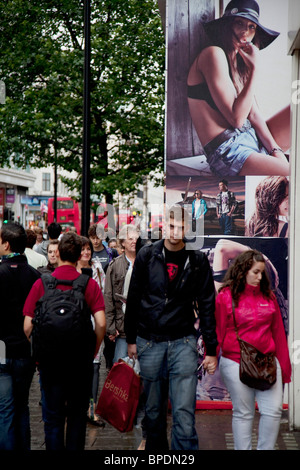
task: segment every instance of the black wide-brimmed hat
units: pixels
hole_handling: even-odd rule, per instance
[[[251,21],[257,25],[256,33],[259,37],[259,41],[260,43],[259,48],[262,49],[266,47],[274,41],[278,37],[280,33],[267,28],[261,25],[259,21],[259,12],[260,14],[259,6],[255,0],[231,0],[228,4],[222,17],[203,24],[204,29],[209,36],[213,38],[214,32],[217,25],[221,24],[228,18],[232,18],[239,17],[247,19]]]

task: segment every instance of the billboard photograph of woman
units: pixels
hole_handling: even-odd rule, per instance
[[[194,61],[189,71],[187,82],[188,103],[193,125],[204,149],[211,172],[217,176],[256,175],[280,175],[287,176],[289,172],[289,164],[285,154],[288,149],[289,137],[289,106],[280,113],[280,125],[265,121],[259,109],[255,95],[258,79],[258,63],[260,50],[266,48],[279,36],[279,32],[267,28],[259,22],[259,4],[254,0],[232,0],[228,4],[222,17],[202,24],[208,37],[208,46],[203,48]]]

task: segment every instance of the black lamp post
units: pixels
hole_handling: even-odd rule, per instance
[[[84,0],[84,32],[85,42],[84,53],[85,51],[84,60],[84,93],[83,116],[83,153],[82,176],[82,205],[81,234],[87,236],[90,220],[90,0]]]

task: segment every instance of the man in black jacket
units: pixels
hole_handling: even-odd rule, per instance
[[[146,450],[163,451],[168,449],[167,432],[167,418],[168,395],[171,403],[173,420],[171,450],[198,450],[198,439],[195,427],[195,412],[197,377],[197,348],[195,330],[195,310],[199,314],[202,333],[205,341],[206,355],[203,365],[208,374],[213,374],[217,365],[216,350],[217,344],[214,313],[215,303],[215,293],[212,275],[208,261],[205,255],[199,251],[188,250],[185,245],[184,234],[188,218],[186,211],[181,206],[175,206],[170,209],[166,222],[166,238],[153,244],[144,246],[138,253],[133,270],[127,301],[125,320],[125,330],[129,356],[139,358],[146,399],[146,406],[144,423],[147,435]]]
[[[0,342],[5,345],[5,357],[0,360],[0,450],[30,450],[30,442],[29,409],[28,407],[29,391],[35,367],[31,354],[30,344],[23,331],[23,306],[26,298],[33,284],[40,276],[37,270],[30,266],[24,254],[27,238],[24,228],[19,223],[9,223],[2,226],[0,236],[0,255],[2,259],[0,267],[0,297],[1,301],[0,320]]]

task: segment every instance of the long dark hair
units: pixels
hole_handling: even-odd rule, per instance
[[[272,236],[277,235],[279,223],[278,219],[279,215],[279,208],[281,204],[287,196],[289,186],[289,182],[285,176],[269,176],[261,181],[256,188],[255,195],[255,203],[256,205],[255,210],[248,223],[246,229],[246,236]]]
[[[235,258],[235,259],[227,271],[223,282],[219,292],[226,287],[229,287],[231,292],[232,297],[236,304],[238,304],[239,297],[245,289],[246,283],[246,277],[248,272],[251,268],[255,262],[261,262],[265,263],[265,258],[259,251],[255,250],[247,250]],[[273,294],[271,289],[270,284],[269,278],[265,269],[262,274],[262,278],[260,282],[260,289],[263,295],[268,298],[271,298]]]
[[[213,33],[213,35],[209,36],[211,44],[219,47],[223,49],[226,55],[229,67],[230,76],[233,82],[233,83],[238,95],[240,93],[249,75],[249,70],[245,63],[239,54],[236,55],[233,45],[233,24],[234,18],[225,18],[218,24],[216,24]],[[251,42],[259,48],[260,47],[260,43],[258,34],[256,34]]]

